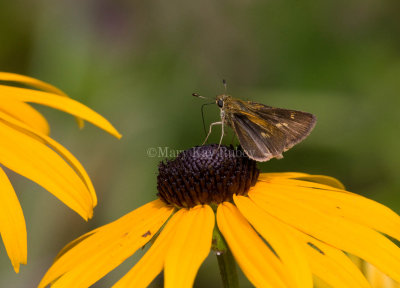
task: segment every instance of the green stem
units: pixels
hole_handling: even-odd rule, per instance
[[[237,277],[236,263],[232,254],[228,246],[220,232],[217,226],[216,226],[213,233],[213,247],[212,247],[216,254],[219,266],[219,268],[224,288],[239,288],[238,275]]]

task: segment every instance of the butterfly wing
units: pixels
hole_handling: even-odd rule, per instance
[[[272,125],[285,134],[285,142],[283,151],[287,151],[295,145],[302,141],[310,134],[316,123],[316,118],[313,114],[305,112],[271,107],[256,103],[253,105],[249,105],[248,108],[252,112],[258,117],[264,120],[269,124],[266,126]]]
[[[282,158],[282,152],[286,151],[303,140],[308,136],[315,125],[316,121],[315,116],[309,113],[293,110],[275,108],[252,102],[247,102],[245,106],[247,111],[243,110],[232,113],[230,119],[230,125],[235,131],[241,145],[249,157],[257,161],[264,162],[274,158]]]
[[[269,127],[268,129],[263,125],[257,124],[257,120],[245,114],[234,113],[232,117],[232,121],[231,125],[238,137],[240,143],[247,155],[252,159],[262,162],[268,161],[272,158],[282,158],[282,152],[284,149],[285,135],[279,130],[273,126]]]

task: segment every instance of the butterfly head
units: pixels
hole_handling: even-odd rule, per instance
[[[231,96],[224,94],[220,94],[222,95],[217,95],[216,98],[216,103],[219,108],[223,109],[227,100],[231,98]]]

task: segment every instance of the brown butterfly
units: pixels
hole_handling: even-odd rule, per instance
[[[250,101],[245,101],[234,98],[229,95],[224,94],[216,96],[215,102],[220,109],[221,121],[212,123],[203,145],[207,140],[211,133],[213,125],[222,125],[222,131],[220,145],[224,134],[224,125],[228,125],[233,129],[239,140],[241,146],[249,158],[260,162],[264,162],[274,158],[283,158],[282,153],[288,150],[306,138],[310,134],[316,123],[316,117],[312,114],[299,111],[272,107]],[[206,98],[195,93],[193,93],[194,97]],[[226,88],[225,80],[224,84]]]

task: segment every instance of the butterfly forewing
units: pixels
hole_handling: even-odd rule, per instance
[[[249,108],[255,115],[269,123],[267,125],[273,125],[276,127],[286,135],[285,151],[289,149],[306,138],[311,132],[315,125],[316,121],[316,117],[312,114],[305,112],[300,111],[277,108],[270,107],[259,104],[256,106],[265,106],[256,110],[253,110],[251,104]]]
[[[249,157],[258,161],[267,161],[273,158],[282,158],[282,152],[286,151],[301,141],[308,136],[315,125],[316,121],[315,116],[309,113],[293,110],[276,108],[257,103],[238,100],[231,98],[226,106],[225,113],[227,113],[227,122],[235,131],[239,139],[241,145]]]

